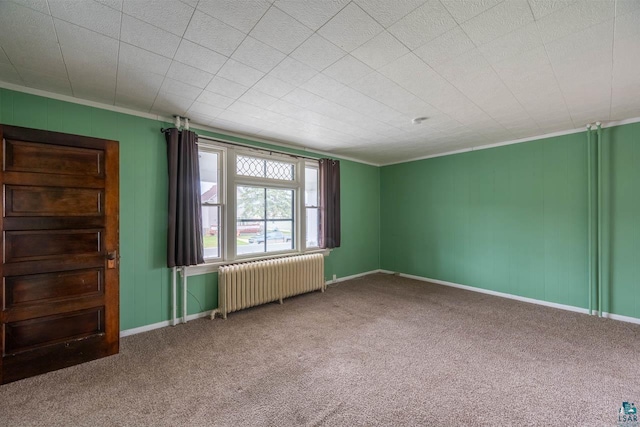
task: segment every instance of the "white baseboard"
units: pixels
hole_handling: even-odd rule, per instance
[[[156,323],[135,328],[120,331],[120,337],[124,337],[146,332],[164,327],[171,326],[171,320],[167,320]],[[374,270],[366,272],[335,279],[335,281],[331,280],[326,282],[326,284],[330,284],[337,283],[368,275],[381,272],[383,270]],[[187,316],[187,321],[210,316],[213,310],[208,310],[208,311],[192,314]],[[182,318],[178,318],[178,325],[180,325]]]
[[[551,302],[530,298],[479,288],[455,283],[436,279],[432,279],[414,275],[399,273],[399,276],[436,284],[462,289],[466,290],[515,300],[559,309],[585,314],[589,314],[589,310],[585,308]],[[632,317],[604,312],[602,317],[629,323],[640,324],[640,318]],[[384,270],[378,271],[389,274],[395,274],[395,272]],[[593,310],[593,315],[598,315],[597,310]]]
[[[636,324],[640,324],[640,318],[638,318],[627,316],[603,312],[603,317],[610,319]]]
[[[120,331],[120,337],[124,337],[141,333],[169,326],[171,326],[171,320],[168,320],[156,323],[135,328]],[[188,315],[186,319],[188,321],[209,316],[213,310],[209,310],[204,312]],[[180,317],[176,326],[181,324],[182,317]]]
[[[330,280],[326,281],[326,285],[328,285],[345,281],[365,276],[373,274],[382,272],[382,270],[376,269],[377,270],[373,270],[348,276],[342,277],[335,280]]]
[[[413,279],[437,284],[461,289],[510,299],[559,309],[585,314],[589,313],[588,309],[574,306],[550,302],[501,292],[484,289],[436,279],[425,278],[425,277],[400,273],[399,276]]]

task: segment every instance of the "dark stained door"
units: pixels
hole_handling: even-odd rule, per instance
[[[119,349],[119,271],[118,263],[119,155],[118,142],[52,132],[0,125],[0,139],[2,143],[0,181],[2,188],[0,221],[2,261],[0,265],[1,288],[0,293],[0,384],[13,381],[117,353]]]

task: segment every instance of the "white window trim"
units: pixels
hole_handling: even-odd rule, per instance
[[[284,257],[308,253],[322,253],[326,256],[330,253],[331,249],[322,249],[317,246],[306,247],[306,207],[304,194],[305,188],[305,167],[319,167],[315,162],[302,158],[294,158],[253,148],[231,147],[200,141],[199,146],[205,151],[211,151],[220,153],[220,166],[218,198],[220,205],[219,257],[205,259],[205,263],[197,266],[191,266],[185,269],[187,276],[216,272],[219,266],[231,264]],[[283,251],[237,255],[236,189],[238,185],[244,185],[271,188],[285,188],[294,190],[294,205],[295,249]],[[292,164],[295,168],[294,180],[290,181],[238,175],[236,167],[236,155],[255,157]]]

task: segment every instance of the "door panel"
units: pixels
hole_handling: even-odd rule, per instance
[[[98,255],[101,251],[101,240],[102,230],[40,230],[36,231],[5,231],[5,262],[31,261],[78,255]]]
[[[103,191],[99,189],[69,188],[29,186],[19,186],[5,185],[5,213],[6,217],[21,216],[100,216],[102,212]]]
[[[4,167],[5,171],[14,171],[69,175],[94,176],[102,176],[103,166],[103,152],[99,150],[69,147],[64,146],[12,140],[7,139],[5,143],[5,156]]]
[[[118,143],[113,141],[0,125],[0,139],[2,143],[0,181],[2,186],[0,228],[0,248],[2,252],[0,294],[0,384],[117,353],[119,346],[119,263],[108,264],[107,253],[118,252]]]
[[[103,308],[99,307],[78,312],[74,312],[36,318],[17,322],[7,323],[5,327],[5,354],[13,354],[47,344],[52,344],[73,339],[79,339],[104,332]]]
[[[3,293],[6,299],[3,308],[12,308],[20,305],[37,303],[41,304],[67,298],[72,298],[82,296],[93,296],[102,293],[102,279],[104,272],[102,268],[97,269],[77,270],[62,272],[57,272],[9,277],[5,278]]]

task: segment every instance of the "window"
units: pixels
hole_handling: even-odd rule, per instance
[[[203,238],[205,261],[231,261],[277,254],[297,253],[318,248],[318,162],[298,159],[284,155],[276,155],[255,150],[218,146],[200,141],[200,171],[202,202]]]
[[[220,258],[221,222],[220,224],[223,190],[221,183],[220,175],[222,156],[222,151],[204,148],[199,148],[199,157],[200,182],[203,235],[204,259]]]

